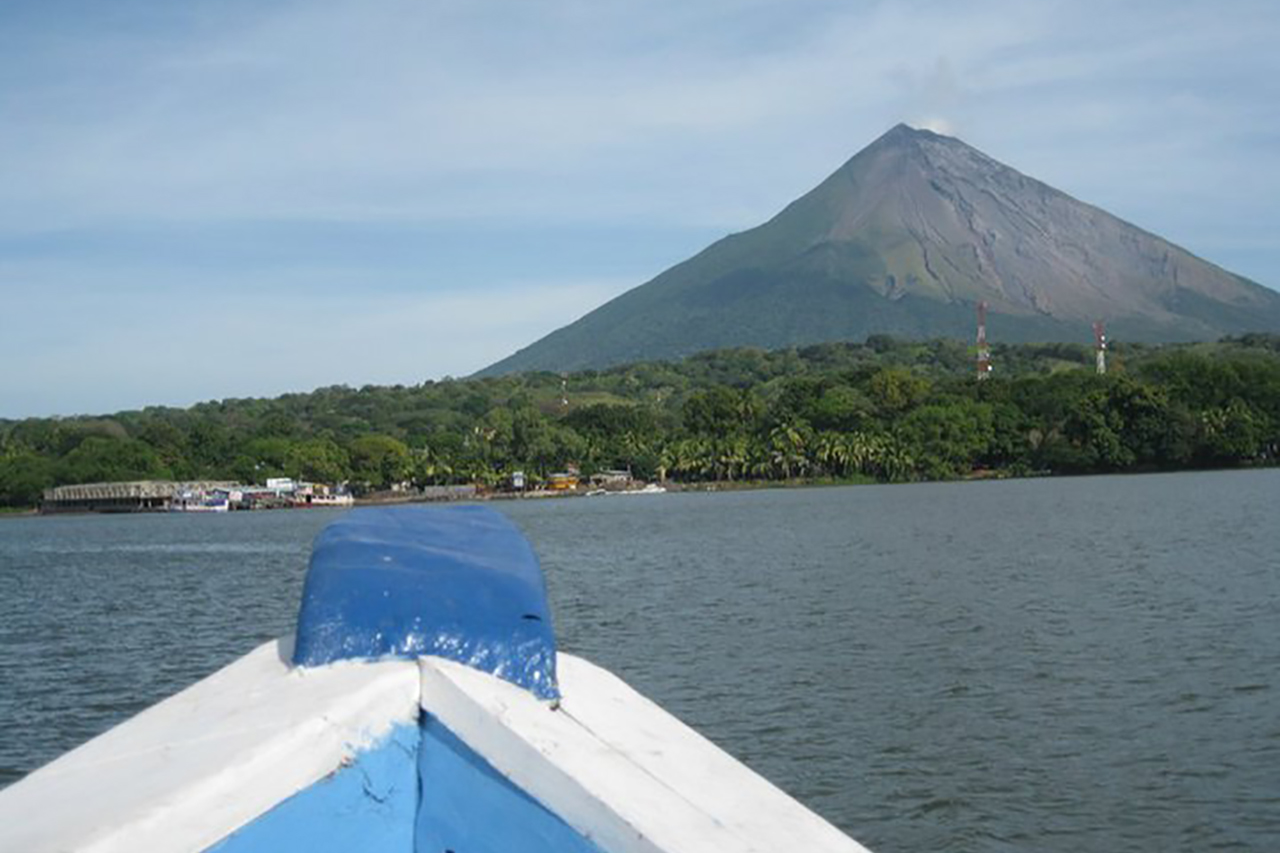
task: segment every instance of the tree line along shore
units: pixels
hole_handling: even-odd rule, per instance
[[[1112,344],[1107,375],[1096,375],[1092,348],[1083,344],[993,345],[991,375],[981,382],[975,377],[973,348],[957,341],[910,342],[876,335],[866,341],[767,351],[741,348],[709,352],[675,362],[652,362],[567,374],[545,372],[479,379],[448,379],[409,386],[330,387],[271,399],[227,399],[184,408],[153,407],[110,415],[0,420],[0,508],[37,506],[44,489],[63,484],[156,479],[264,482],[269,476],[347,485],[358,495],[390,488],[469,484],[493,488],[521,470],[533,487],[571,466],[587,476],[600,470],[628,470],[638,479],[694,483],[833,479],[896,482],[974,477],[1145,471],[1272,465],[1280,458],[1280,335],[1250,334],[1206,344]]]

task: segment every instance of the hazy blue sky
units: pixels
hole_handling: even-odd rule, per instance
[[[470,373],[574,319],[723,235],[761,223],[899,120],[944,129],[1019,169],[1269,286],[1280,287],[1280,19],[1273,0],[874,2],[683,0],[6,0],[0,4],[0,417],[80,413],[307,390],[326,384],[405,383]]]

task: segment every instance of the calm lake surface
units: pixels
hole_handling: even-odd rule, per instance
[[[1280,850],[1280,471],[1240,472],[766,491],[493,503],[524,529],[543,559],[562,647],[613,670],[878,853],[897,851],[1031,851]],[[0,521],[0,786],[291,628],[311,540],[335,512],[36,518]]]

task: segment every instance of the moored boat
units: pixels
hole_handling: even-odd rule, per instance
[[[197,488],[180,488],[175,491],[169,507],[169,512],[226,512],[230,510],[234,492],[228,489],[218,489],[208,490]]]
[[[635,489],[628,489],[612,492],[611,494],[628,496],[641,495],[665,494],[667,491],[666,487],[653,483],[649,483],[641,488]]]
[[[0,791],[0,850],[189,851],[557,851],[862,851],[861,846],[606,671],[558,649],[540,568],[532,549],[510,522],[487,507],[358,508],[332,524],[316,540],[294,636],[266,643],[234,663]]]

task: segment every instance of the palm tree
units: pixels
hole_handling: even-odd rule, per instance
[[[875,467],[880,478],[892,482],[899,482],[910,479],[916,469],[916,461],[908,449],[898,440],[892,437],[877,436],[877,447],[875,457]]]
[[[847,473],[850,458],[849,445],[844,436],[838,433],[830,431],[824,431],[818,435],[815,444],[815,458],[827,473],[836,476],[842,476]]]
[[[769,449],[775,468],[783,479],[790,479],[793,475],[802,475],[810,462],[805,454],[807,425],[797,421],[777,425],[769,434]]]
[[[862,474],[875,475],[875,461],[880,451],[879,436],[860,431],[843,435],[848,466]]]
[[[714,468],[714,455],[708,442],[699,436],[679,439],[672,447],[672,471],[686,479],[698,479],[706,477]]]
[[[717,474],[732,482],[735,478],[735,474],[746,470],[749,450],[747,437],[739,433],[735,433],[717,442],[715,450],[715,460],[717,464]]]

